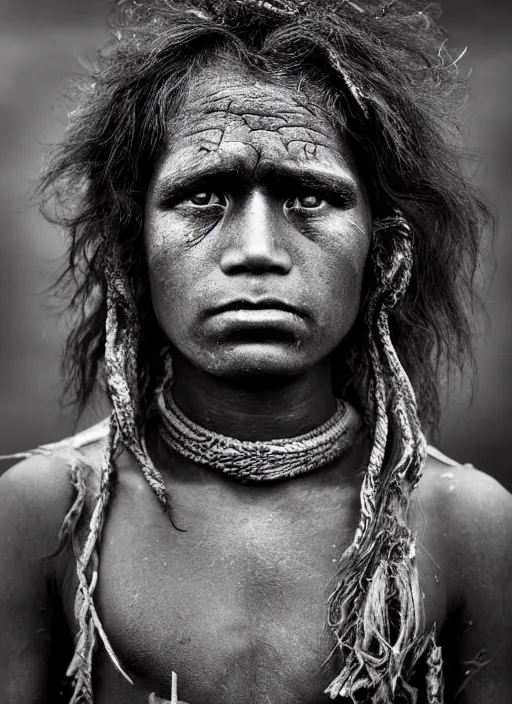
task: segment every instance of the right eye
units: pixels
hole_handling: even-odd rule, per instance
[[[207,207],[217,205],[226,205],[226,199],[222,194],[219,198],[219,195],[213,192],[206,192],[199,192],[192,195],[183,202],[187,202],[187,201],[196,207]]]

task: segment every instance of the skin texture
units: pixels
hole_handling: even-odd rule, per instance
[[[187,414],[208,427],[240,437],[290,436],[314,427],[333,412],[329,356],[350,328],[359,307],[362,274],[368,251],[371,213],[348,147],[334,132],[311,96],[306,104],[290,81],[278,86],[250,79],[239,70],[222,64],[199,76],[193,83],[148,192],[145,236],[153,299],[159,322],[174,346],[175,397]],[[137,466],[125,454],[119,458],[117,483],[103,533],[96,605],[114,649],[137,686],[130,687],[115,670],[101,647],[95,661],[95,704],[146,704],[150,691],[170,700],[172,669],[178,674],[180,700],[193,704],[318,704],[329,701],[323,691],[337,672],[325,623],[326,603],[338,558],[351,541],[358,518],[361,469],[368,457],[368,444],[358,444],[337,463],[316,473],[269,486],[240,485],[171,454],[154,427],[148,427],[147,443],[152,459],[163,474],[171,499],[174,527],[163,512]],[[418,561],[427,628],[435,623],[446,658],[447,702],[459,704],[507,704],[511,700],[512,622],[512,498],[499,484],[481,472],[430,458],[411,506],[411,525],[418,537]],[[69,547],[52,560],[45,559],[57,548],[59,528],[73,498],[66,464],[61,461],[35,457],[9,470],[0,480],[0,700],[8,704],[55,704],[47,684],[57,669],[52,660],[52,644],[57,644],[67,665],[72,651],[62,638],[75,636],[74,596],[76,589],[75,561]],[[262,314],[214,317],[208,311],[232,298],[271,296],[303,310],[303,315]],[[306,168],[342,181],[351,198],[335,205],[325,198],[311,200],[311,178],[304,177]],[[88,463],[96,470],[102,457],[95,442],[83,449]],[[293,180],[273,177],[271,168],[301,173]],[[178,177],[193,181],[187,192],[173,193]],[[215,174],[208,182],[194,180],[206,166]],[[227,178],[225,168],[236,168],[236,178]],[[480,669],[471,662],[490,661]]]

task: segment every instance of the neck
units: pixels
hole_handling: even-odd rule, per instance
[[[330,363],[326,363],[312,369],[298,377],[275,377],[240,380],[225,379],[208,374],[194,367],[184,358],[178,357],[173,361],[174,379],[172,390],[173,398],[183,413],[196,423],[209,430],[242,440],[265,440],[292,437],[306,433],[327,421],[336,411],[336,400],[332,390]]]

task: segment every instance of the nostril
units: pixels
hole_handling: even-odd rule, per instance
[[[241,250],[233,250],[225,252],[221,260],[221,267],[224,272],[229,275],[233,275],[249,273],[254,274],[264,274],[269,273],[282,275],[286,274],[290,271],[292,264],[288,253],[284,251],[263,253],[258,254],[245,252]]]

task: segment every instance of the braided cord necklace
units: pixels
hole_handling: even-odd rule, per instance
[[[361,417],[352,406],[341,400],[337,400],[337,409],[333,416],[319,427],[307,433],[291,438],[281,438],[265,441],[244,441],[217,433],[200,426],[185,416],[169,393],[166,398],[162,391],[157,400],[162,422],[159,427],[160,434],[166,443],[181,456],[198,464],[210,467],[242,483],[281,480],[314,471],[336,460],[352,446],[361,426]]]

